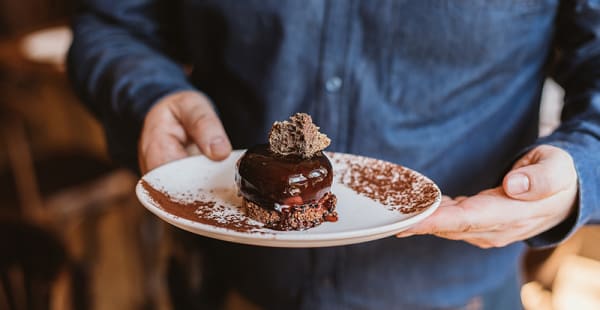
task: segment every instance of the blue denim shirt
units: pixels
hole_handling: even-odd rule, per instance
[[[265,141],[270,124],[299,111],[308,112],[332,139],[331,150],[367,155],[406,165],[432,177],[447,195],[470,195],[497,185],[519,154],[536,144],[545,143],[563,147],[574,159],[579,179],[579,203],[577,213],[555,228],[528,241],[533,246],[555,245],[583,224],[600,219],[600,4],[596,1],[517,0],[323,1],[263,0],[245,1],[223,0],[202,1],[130,0],[115,1],[87,0],[74,20],[74,42],[69,54],[69,73],[83,100],[105,125],[111,153],[120,162],[136,166],[135,147],[144,115],[159,98],[177,90],[196,89],[210,96],[235,147],[242,148]],[[526,243],[485,250],[461,242],[423,236],[401,239],[391,238],[351,246],[316,249],[274,249],[224,244],[211,251],[230,265],[225,272],[235,276],[231,284],[253,301],[271,308],[287,308],[292,304],[304,309],[392,309],[404,304],[438,307],[457,306],[501,283],[508,272],[514,272]],[[540,93],[544,79],[551,75],[566,89],[562,126],[547,138],[537,140]],[[187,75],[180,64],[189,64],[192,72]]]

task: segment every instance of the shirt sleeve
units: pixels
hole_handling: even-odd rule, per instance
[[[579,183],[578,202],[577,210],[567,220],[550,230],[526,241],[530,245],[536,247],[554,246],[566,239],[584,224],[600,222],[600,7],[596,1],[586,0],[569,0],[561,3],[556,21],[555,40],[555,54],[552,72],[553,77],[565,90],[565,104],[561,116],[562,124],[552,135],[540,139],[536,144],[550,144],[563,149],[569,153],[574,160]]]
[[[67,57],[68,73],[72,83],[84,103],[102,123],[105,129],[110,155],[117,162],[137,170],[137,142],[145,114],[159,98],[177,90],[194,89],[182,68],[177,62],[185,60],[178,30],[178,20],[173,13],[177,6],[166,1],[152,0],[126,0],[114,1],[88,0],[83,2],[73,20],[73,41]]]

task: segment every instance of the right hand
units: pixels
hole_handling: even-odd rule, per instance
[[[213,160],[223,160],[231,153],[232,147],[221,122],[212,107],[208,98],[199,92],[191,91],[181,91],[169,95],[161,99],[152,107],[146,116],[138,146],[138,160],[141,172],[145,173],[154,168],[174,160],[180,159],[189,156],[186,147],[191,144],[195,144],[204,155]]]

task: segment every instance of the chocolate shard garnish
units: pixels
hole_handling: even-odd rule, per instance
[[[297,155],[305,158],[309,158],[326,148],[331,142],[329,138],[324,134],[319,132],[319,127],[314,124],[310,115],[303,113],[296,113],[287,121],[275,122],[272,127],[269,134],[269,144],[272,152],[282,155]]]

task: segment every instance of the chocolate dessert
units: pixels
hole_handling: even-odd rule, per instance
[[[337,221],[337,215],[335,211],[336,197],[330,190],[333,179],[332,166],[328,158],[321,151],[328,146],[330,141],[313,122],[308,114],[299,113],[292,116],[289,121],[275,122],[269,134],[269,144],[258,145],[251,148],[241,157],[237,164],[236,183],[243,198],[243,207],[249,217],[263,223],[267,227],[278,230],[301,230],[311,228],[325,221]]]

